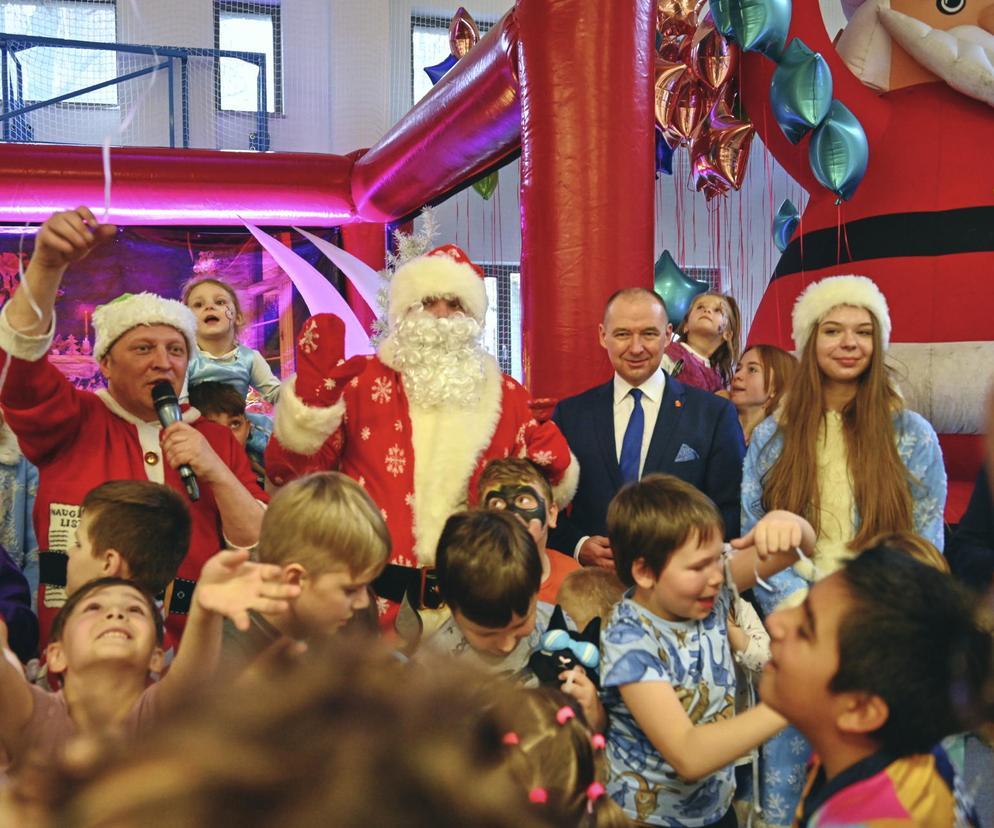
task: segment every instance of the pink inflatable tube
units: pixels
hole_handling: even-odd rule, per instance
[[[390,221],[409,213],[513,153],[520,145],[521,115],[517,74],[517,25],[510,11],[422,100],[371,149],[356,162],[352,177],[352,196],[358,215],[365,221]]]
[[[314,154],[263,154],[248,152],[155,148],[116,148],[111,151],[112,181],[110,221],[127,225],[233,225],[241,219],[263,225],[333,226],[355,220],[355,210],[349,195],[349,180],[353,164],[352,158]],[[0,146],[0,222],[41,222],[54,212],[85,204],[99,213],[104,201],[104,180],[100,147],[12,144]]]

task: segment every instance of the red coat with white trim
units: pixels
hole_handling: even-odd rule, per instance
[[[538,423],[531,409],[529,394],[523,386],[501,372],[492,357],[485,356],[485,386],[479,403],[471,408],[427,409],[411,406],[404,392],[402,376],[375,356],[368,356],[360,374],[346,381],[341,397],[332,407],[307,406],[298,395],[300,379],[285,383],[277,406],[274,433],[266,453],[267,474],[278,485],[312,471],[338,469],[359,481],[382,510],[392,538],[391,563],[409,566],[434,564],[436,544],[448,516],[474,502],[478,475],[489,460],[513,456],[527,456],[540,465],[566,469],[553,489],[557,502],[570,501],[580,473],[564,437],[552,422]]]
[[[17,437],[24,456],[39,468],[39,485],[34,510],[34,525],[41,550],[67,551],[79,522],[80,504],[88,491],[109,480],[146,479],[162,482],[180,493],[191,509],[191,546],[177,576],[195,582],[206,559],[225,546],[218,509],[210,486],[201,482],[199,501],[190,502],[179,474],[163,460],[159,441],[160,423],[142,423],[122,409],[105,390],[96,394],[77,390],[47,359],[28,361],[12,357],[0,399],[6,420]],[[191,422],[245,487],[260,501],[268,500],[256,482],[244,450],[227,429],[201,417]],[[42,648],[47,642],[50,625],[66,598],[64,587],[52,588],[40,584],[38,602]],[[166,618],[167,629],[179,641],[186,617],[173,613]],[[0,349],[0,360],[7,358]]]

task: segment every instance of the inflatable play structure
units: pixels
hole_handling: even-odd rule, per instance
[[[560,398],[602,380],[607,365],[592,333],[606,298],[619,287],[652,282],[654,209],[654,120],[657,17],[668,4],[651,0],[517,0],[513,8],[375,146],[342,156],[128,148],[114,149],[109,220],[126,225],[168,224],[343,227],[343,247],[376,270],[383,266],[385,229],[489,173],[520,153],[524,367],[526,381],[536,397]],[[790,2],[765,3],[743,0],[713,7],[716,28],[734,39],[736,28],[761,18],[782,25],[742,45],[741,95],[757,129],[774,156],[811,194],[763,301],[748,339],[791,346],[788,320],[792,300],[807,283],[829,273],[858,272],[875,278],[888,297],[894,322],[893,351],[910,405],[929,417],[941,434],[951,478],[951,516],[955,517],[979,464],[980,411],[994,356],[994,326],[987,308],[994,284],[994,168],[989,159],[994,133],[992,102],[975,100],[924,71],[910,85],[880,94],[856,78],[826,34],[816,0]],[[841,101],[865,133],[869,160],[856,185],[834,192],[810,170],[807,133],[793,145],[782,132],[770,102],[770,83],[788,43],[796,37],[826,61],[834,87],[829,101]],[[101,204],[105,184],[100,148],[6,144],[0,151],[0,222],[37,221],[78,203]],[[348,300],[368,320],[368,303],[357,290]],[[991,15],[972,11],[974,25],[991,30]],[[862,40],[862,54],[867,61],[881,40]],[[850,46],[850,63],[859,62],[859,44]],[[867,5],[860,21],[877,12]]]

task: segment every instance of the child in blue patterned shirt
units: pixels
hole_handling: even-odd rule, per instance
[[[712,501],[692,486],[670,475],[651,475],[621,490],[608,507],[607,525],[618,576],[629,588],[614,609],[602,636],[601,680],[603,704],[608,714],[607,755],[610,773],[608,791],[631,818],[650,825],[731,828],[737,825],[732,805],[735,760],[786,725],[786,721],[763,704],[734,717],[735,673],[727,632],[727,620],[734,593],[724,577],[727,568],[735,588],[742,589],[794,562],[796,547],[811,551],[815,534],[806,520],[786,512],[772,512],[745,537],[731,542],[737,553],[725,560],[722,519]]]

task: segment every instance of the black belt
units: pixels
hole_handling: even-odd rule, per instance
[[[169,603],[168,611],[167,615],[180,614],[184,615],[189,614],[193,595],[196,585],[196,581],[176,577],[172,583],[172,590]]]
[[[788,245],[775,269],[773,279],[807,270],[816,270],[838,264],[881,258],[934,256],[994,251],[994,207],[980,206],[940,211],[928,211],[888,214],[849,221],[844,224],[844,237],[840,240],[838,228],[832,227],[809,231]]]
[[[373,588],[378,596],[400,604],[406,596],[414,609],[438,609],[444,602],[441,595],[435,567],[417,568],[388,564],[381,575],[373,582]]]
[[[52,550],[44,550],[39,553],[39,579],[41,584],[60,587],[65,587],[67,582],[67,569],[68,555],[64,552]]]
[[[44,550],[39,553],[39,582],[48,586],[65,587],[67,582],[67,568],[68,556],[65,552],[50,550]],[[172,589],[168,610],[168,614],[189,614],[196,581],[180,578],[173,580]]]

